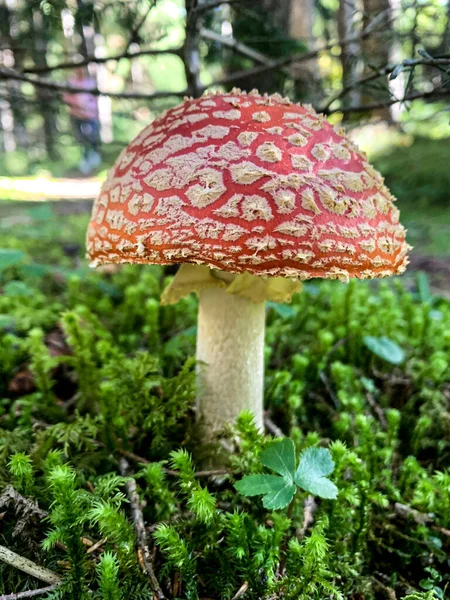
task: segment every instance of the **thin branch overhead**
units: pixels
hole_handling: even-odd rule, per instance
[[[450,89],[444,87],[440,87],[425,91],[417,91],[409,95],[406,87],[404,97],[381,101],[375,104],[365,104],[362,106],[354,106],[343,109],[338,108],[330,110],[332,105],[337,101],[345,97],[349,91],[386,76],[390,76],[390,79],[394,79],[401,71],[412,71],[417,65],[423,65],[435,67],[446,72],[442,67],[450,67],[450,58],[431,58],[409,59],[405,59],[398,65],[386,65],[352,82],[330,97],[320,109],[320,112],[327,114],[339,111],[346,113],[353,112],[357,112],[361,110],[370,110],[378,108],[387,107],[395,104],[401,102],[440,95],[445,96],[450,95]]]
[[[324,111],[324,114],[330,114],[338,112],[345,114],[360,112],[369,112],[377,109],[390,107],[396,104],[421,99],[436,99],[450,97],[450,88],[439,88],[429,91],[420,91],[409,94],[401,98],[393,98],[378,102],[369,103],[345,108],[339,108],[332,110]]]
[[[187,91],[158,91],[147,94],[136,92],[108,92],[97,88],[81,87],[76,87],[65,84],[60,84],[39,78],[29,77],[12,69],[0,67],[0,80],[13,80],[20,81],[31,84],[37,87],[54,91],[60,93],[70,93],[75,94],[88,93],[95,96],[99,96],[104,95],[112,98],[129,99],[153,100],[174,97],[182,97],[186,95]]]
[[[231,5],[236,5],[253,2],[255,0],[212,0],[199,4],[192,11],[197,15],[213,10],[221,6],[226,4]]]
[[[44,89],[61,94],[65,93],[76,94],[88,93],[97,96],[107,96],[111,98],[130,100],[149,101],[168,98],[197,97],[208,89],[240,84],[244,87],[248,79],[280,70],[288,77],[292,76],[291,65],[297,65],[315,58],[338,47],[344,48],[352,43],[359,42],[369,37],[384,36],[385,14],[381,14],[374,18],[362,31],[338,41],[334,40],[308,52],[296,53],[276,59],[271,58],[233,37],[222,35],[211,29],[201,26],[205,12],[226,4],[246,3],[248,0],[213,0],[201,2],[194,0],[189,0],[187,4],[188,13],[186,27],[186,37],[183,46],[164,49],[146,49],[130,52],[128,44],[125,50],[120,53],[104,57],[89,55],[79,61],[63,61],[53,65],[43,65],[19,69],[0,66],[0,81],[12,80],[29,84],[38,89]],[[87,87],[80,87],[47,79],[40,76],[52,72],[125,59],[132,60],[144,56],[158,56],[168,54],[178,56],[183,61],[188,88],[178,91],[155,91],[151,92],[127,91],[119,92]],[[336,103],[345,98],[353,89],[377,82],[387,82],[386,78],[393,79],[402,71],[412,73],[418,65],[433,67],[448,74],[450,65],[450,56],[441,55],[435,58],[425,52],[419,50],[420,58],[409,58],[396,65],[385,65],[371,71],[345,85],[342,89],[331,96],[319,107],[320,112],[327,114],[338,112],[346,114],[353,112],[368,112],[375,109],[388,107],[398,103],[411,101],[421,98],[429,99],[449,96],[450,93],[444,82],[439,85],[434,82],[433,88],[422,91],[417,89],[413,91],[407,85],[401,99],[398,94],[371,103],[366,100],[359,105],[343,107]],[[257,63],[254,67],[236,71],[212,81],[205,85],[200,81],[200,65],[199,43],[201,39],[217,43]],[[24,99],[29,95],[19,87],[16,87],[16,92],[21,94]],[[148,10],[138,24],[140,28],[148,15]]]
[[[221,35],[214,31],[205,28],[201,28],[200,33],[201,37],[206,40],[218,43],[225,47],[229,48],[245,57],[253,60],[258,63],[269,66],[273,64],[274,61],[265,55],[255,50],[247,45],[240,42],[233,37],[225,36]]]
[[[26,74],[35,74],[50,73],[59,70],[68,70],[86,66],[93,64],[103,64],[112,61],[118,61],[124,59],[132,60],[142,56],[156,56],[172,54],[178,56],[182,56],[182,48],[157,49],[149,49],[136,51],[132,52],[128,51],[104,57],[89,56],[85,59],[76,61],[65,61],[52,65],[24,68],[19,72]]]

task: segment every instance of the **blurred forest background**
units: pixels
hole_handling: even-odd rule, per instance
[[[0,199],[27,200],[66,197],[92,198],[118,152],[151,120],[185,96],[198,96],[208,90],[239,88],[282,93],[297,101],[308,102],[335,122],[343,122],[350,134],[384,175],[399,201],[420,268],[446,272],[446,264],[429,264],[429,256],[450,254],[450,144],[450,3],[442,0],[184,0],[0,0]],[[98,112],[98,154],[92,164],[83,163],[88,148],[77,133],[70,102],[81,104],[94,97]],[[73,183],[73,177],[96,176],[92,181]]]
[[[149,600],[155,598],[222,599],[351,600],[444,600],[449,595],[450,529],[450,0],[0,0],[0,545],[54,571],[47,587],[0,559],[0,600],[45,596],[54,600]],[[115,158],[143,127],[182,98],[235,87],[279,93],[310,104],[344,127],[386,179],[398,202],[413,250],[410,267],[402,279],[385,282],[308,282],[290,306],[267,303],[265,405],[267,434],[291,436],[299,450],[315,445],[331,448],[340,500],[320,501],[299,496],[290,523],[281,512],[268,515],[258,500],[244,500],[232,487],[235,480],[261,469],[258,456],[266,441],[243,416],[234,434],[240,441],[227,456],[227,472],[196,471],[180,448],[192,453],[198,468],[193,413],[196,392],[194,362],[197,304],[193,295],[174,306],[160,306],[160,296],[174,270],[155,266],[89,269],[85,260],[85,233],[92,201]],[[279,561],[286,553],[287,577]]]
[[[297,101],[312,103],[316,109],[329,114],[334,121],[343,119],[352,124],[375,117],[397,124],[401,131],[434,139],[449,136],[448,104],[450,96],[450,4],[442,0],[188,0],[45,0],[0,0],[0,147],[3,153],[2,173],[23,174],[45,164],[58,175],[76,162],[76,145],[63,93],[73,91],[70,83],[75,67],[87,67],[95,82],[93,93],[98,96],[102,142],[106,156],[113,155],[152,118],[184,96],[197,96],[209,89],[256,88],[263,92],[280,92]],[[63,161],[60,173],[54,163]]]

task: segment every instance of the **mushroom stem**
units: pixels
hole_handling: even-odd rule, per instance
[[[241,411],[246,410],[254,414],[256,425],[262,429],[263,425],[264,332],[265,328],[265,302],[255,303],[241,296],[228,293],[221,288],[206,288],[200,294],[197,341],[198,381],[197,408],[203,439],[210,441],[225,424],[235,421]]]

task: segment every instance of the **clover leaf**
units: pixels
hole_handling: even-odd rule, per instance
[[[300,457],[299,465],[294,478],[296,485],[311,494],[327,499],[335,499],[337,495],[337,487],[326,476],[331,474],[334,469],[334,463],[331,457],[329,450],[324,448],[314,448],[312,447],[305,450]]]
[[[268,509],[279,509],[284,508],[290,504],[298,487],[310,493],[324,498],[333,499],[337,497],[337,487],[326,477],[334,470],[334,463],[328,450],[321,448],[309,448],[301,454],[297,470],[294,442],[286,437],[281,440],[270,443],[262,453],[260,458],[262,465],[276,472],[279,475],[261,474],[249,475],[235,483],[235,488],[245,496],[263,495],[263,506]]]
[[[364,336],[363,341],[364,345],[374,354],[380,358],[394,365],[398,365],[404,362],[406,355],[404,350],[396,343],[390,339],[383,336],[378,338],[371,336]]]

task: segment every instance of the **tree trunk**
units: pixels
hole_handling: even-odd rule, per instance
[[[98,97],[99,120],[100,126],[100,135],[101,141],[105,144],[111,143],[113,140],[113,127],[112,104],[111,97],[102,95]],[[100,89],[104,89],[108,87],[108,81],[109,75],[107,65],[99,63],[101,64],[96,65],[96,75],[97,87]],[[98,35],[95,39],[95,52],[96,56],[103,57],[107,55],[105,48],[103,36]]]
[[[288,31],[291,38],[303,42],[307,51],[313,50],[316,44],[313,32],[314,22],[314,0],[291,0],[289,9],[290,15],[289,27]],[[317,60],[313,58],[306,61],[301,61],[292,65],[292,73],[295,80],[296,95],[300,100],[310,102],[315,102],[318,96],[319,88],[317,68]]]
[[[339,40],[341,43],[341,53],[340,57],[342,69],[342,87],[345,93],[341,104],[346,108],[359,105],[361,100],[361,95],[359,86],[355,84],[361,76],[360,50],[360,43],[357,41],[349,43],[342,43],[347,39],[357,35],[355,20],[357,9],[355,0],[340,0],[337,16],[337,23]]]
[[[200,35],[201,19],[195,11],[197,7],[203,3],[203,0],[185,0],[186,14],[185,40],[183,48],[183,58],[188,93],[195,98],[201,96],[200,65]]]
[[[289,34],[290,24],[292,21],[292,12],[291,5],[297,1],[295,0],[263,0],[262,3],[265,13],[270,19],[273,25],[281,32]]]
[[[232,4],[230,18],[232,22],[234,37],[256,51],[271,59],[277,60],[291,54],[293,44],[289,34],[290,11],[291,0],[261,0],[248,5],[248,9]],[[241,80],[238,85],[248,91],[255,88],[262,93],[272,93],[276,92],[283,93],[286,76],[282,69],[274,69],[261,74],[249,75]],[[230,52],[230,56],[223,56],[226,73],[231,75],[235,71],[241,71],[244,67],[248,67],[248,63],[243,64],[241,58]]]
[[[363,7],[364,11],[363,20],[363,28],[366,28],[377,18],[376,35],[370,35],[362,41],[362,47],[364,59],[366,67],[365,74],[373,73],[373,69],[379,69],[384,67],[390,62],[391,52],[391,46],[393,38],[392,13],[390,0],[363,0]],[[367,90],[362,89],[362,99],[363,103],[370,103],[374,101],[390,100],[390,94],[388,85],[383,89],[377,89],[375,93],[371,93]],[[390,111],[388,105],[387,107],[379,109],[374,113],[383,119],[390,120]]]
[[[86,13],[86,5],[84,4],[84,0],[77,0],[77,5],[78,9],[77,11],[76,26],[80,39],[79,51],[85,59],[90,55],[93,55],[95,51],[95,32],[92,21],[86,24],[87,18],[92,16]]]
[[[28,138],[26,130],[26,115],[21,101],[20,88],[20,82],[14,81],[7,81],[5,84],[8,98],[4,100],[2,111],[4,138],[6,149],[13,150],[17,147],[27,147],[28,143]],[[19,20],[11,9],[7,2],[3,1],[0,4],[0,39],[2,40],[3,52],[3,65],[20,70],[22,66],[24,55],[23,49],[19,48],[15,36],[13,35],[15,19]]]
[[[51,95],[47,90],[37,87],[36,92],[40,108],[44,123],[44,135],[45,145],[47,153],[51,159],[58,159],[58,154],[56,148],[56,139],[57,131],[55,115],[55,111],[51,101]],[[37,67],[48,67],[46,54],[47,50],[46,29],[46,24],[41,11],[33,11],[33,33],[34,55],[34,62]]]
[[[395,37],[395,32],[392,31],[393,35],[390,47],[390,51],[389,62],[393,64],[400,64],[404,58],[401,41]],[[401,98],[403,97],[407,78],[404,73],[401,73],[394,79],[388,82],[390,93],[397,98]],[[394,122],[398,122],[401,115],[405,108],[404,103],[396,103],[389,108],[391,118]],[[392,14],[399,14],[402,9],[401,0],[390,0],[390,5]]]

